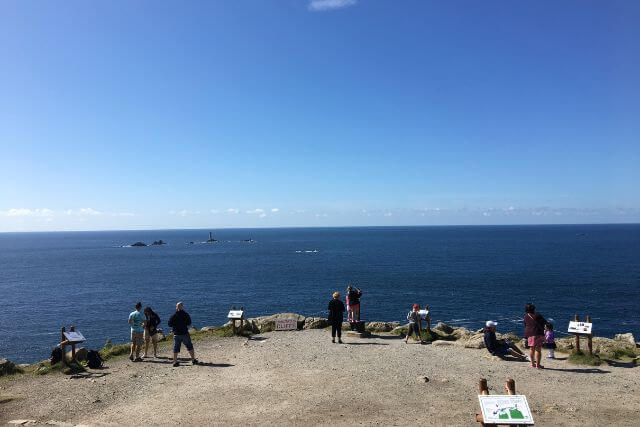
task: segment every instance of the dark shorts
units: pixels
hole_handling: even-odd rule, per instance
[[[409,326],[407,336],[412,336],[410,335],[415,334],[419,339],[420,337],[420,330],[417,323],[409,323]]]
[[[185,335],[175,335],[174,338],[174,343],[173,352],[175,353],[179,353],[180,351],[181,345],[183,342],[188,351],[193,351],[193,346],[189,335],[187,334]]]
[[[508,353],[509,355],[509,347],[507,344],[503,344],[497,346],[494,351],[494,355],[501,356],[506,356]]]

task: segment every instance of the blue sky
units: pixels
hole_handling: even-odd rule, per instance
[[[0,2],[0,231],[99,229],[292,226],[640,222],[640,3],[627,1],[486,1],[296,0],[151,2],[23,1]]]

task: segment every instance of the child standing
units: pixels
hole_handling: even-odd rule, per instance
[[[547,358],[551,359],[555,359],[554,352],[556,345],[554,337],[553,324],[549,323],[546,323],[544,333],[545,337],[544,348],[548,349],[548,354]]]

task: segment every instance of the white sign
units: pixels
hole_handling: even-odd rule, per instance
[[[569,324],[568,331],[569,333],[591,335],[592,331],[592,323],[570,321]]]
[[[429,315],[429,310],[423,309],[424,310],[419,310],[418,313],[420,315],[421,319],[426,320],[428,315]]]
[[[64,335],[67,340],[71,342],[85,342],[85,337],[78,331],[74,331],[76,332],[64,332]]]
[[[526,396],[522,395],[478,395],[483,417],[484,424],[526,424],[530,425],[534,424],[533,418],[529,408]]]
[[[243,310],[230,310],[228,315],[228,319],[234,319],[239,320],[243,318]]]
[[[275,329],[276,331],[297,330],[297,320],[295,319],[277,319],[275,322]]]

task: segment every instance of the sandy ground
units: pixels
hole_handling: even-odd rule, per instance
[[[640,425],[640,368],[604,365],[597,368],[579,368],[561,360],[545,361],[546,370],[531,369],[526,362],[492,360],[486,351],[450,346],[407,344],[402,339],[385,335],[366,339],[345,337],[346,345],[331,344],[326,329],[268,333],[252,338],[224,338],[196,342],[196,354],[205,365],[195,367],[186,362],[174,369],[168,359],[152,359],[142,363],[130,363],[127,358],[109,359],[106,369],[75,378],[59,374],[40,376],[18,376],[0,383],[0,426],[15,419],[36,420],[38,425],[53,421],[75,425],[123,425],[136,424],[167,425],[316,424],[405,425],[412,422],[433,425],[477,425],[472,418],[478,410],[477,385],[481,377],[488,378],[491,393],[501,393],[506,378],[515,378],[518,393],[526,394],[538,426]]]

